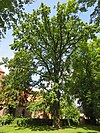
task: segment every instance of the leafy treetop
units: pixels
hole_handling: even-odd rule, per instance
[[[11,26],[12,24],[17,22],[18,18],[19,20],[22,15],[23,11],[24,7],[23,9],[24,4],[30,3],[34,0],[0,0],[0,38],[4,37],[4,35],[6,32],[7,27],[8,29],[12,27]]]

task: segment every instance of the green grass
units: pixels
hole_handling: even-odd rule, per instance
[[[12,125],[7,125],[0,127],[0,133],[100,133],[100,127],[98,126],[78,126],[80,127],[76,126],[75,128],[75,126],[63,128],[58,130],[48,127],[44,127],[40,126],[42,127],[37,126],[26,128],[28,127],[20,127]]]

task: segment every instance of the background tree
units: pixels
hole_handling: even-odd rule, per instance
[[[77,97],[75,98],[79,98],[79,102],[83,108],[83,111],[86,116],[91,120],[91,123],[96,123],[96,119],[99,119],[100,117],[100,113],[97,112],[100,112],[100,105],[98,101],[100,93],[99,89],[100,87],[100,82],[99,84],[100,79],[99,75],[100,69],[99,71],[100,67],[99,65],[100,63],[99,59],[100,53],[99,43],[100,39],[98,39],[92,42],[86,43],[81,44],[80,46],[75,53],[75,55],[73,57],[73,64],[72,87],[72,93]],[[73,91],[74,88],[74,93]]]
[[[54,126],[58,128],[60,127],[60,106],[61,94],[68,91],[66,91],[68,87],[67,84],[68,79],[69,81],[70,75],[70,65],[71,61],[70,59],[74,51],[78,48],[78,44],[85,41],[85,42],[93,36],[94,34],[95,29],[87,24],[83,23],[79,17],[77,16],[78,6],[74,0],[72,0],[67,3],[59,4],[58,2],[55,8],[56,10],[56,15],[50,17],[50,11],[51,13],[50,7],[48,7],[42,3],[39,9],[35,11],[34,9],[32,14],[26,14],[23,21],[20,21],[20,26],[14,26],[14,30],[13,35],[15,36],[14,41],[15,42],[11,45],[11,49],[18,51],[16,52],[21,52],[24,50],[28,52],[35,66],[36,70],[31,73],[33,75],[37,74],[39,78],[35,81],[33,78],[33,86],[37,85],[39,89],[40,88],[44,89],[45,90],[49,93],[51,97],[48,97],[52,102],[53,114],[52,112],[54,122]],[[14,71],[15,72],[19,68],[13,67]],[[16,72],[13,77],[17,77]],[[12,63],[9,63],[9,67],[10,65]],[[21,63],[23,62],[22,60]],[[51,99],[52,96],[52,100]]]
[[[71,125],[71,121],[76,122],[78,123],[79,121],[80,113],[78,109],[75,104],[75,99],[71,96],[73,95],[65,94],[64,94],[61,99],[60,106],[61,104],[61,112],[60,110],[61,114],[61,118],[63,119],[67,119],[68,121],[69,127]]]
[[[32,74],[34,70],[35,72],[35,66],[33,69],[32,64],[34,64],[33,60],[30,55],[29,53],[24,50],[17,52],[12,60],[11,58],[9,62],[8,60],[8,65],[5,67],[8,67],[9,71],[9,74],[5,76],[2,82],[3,86],[3,88],[0,95],[0,99],[1,101],[5,101],[5,105],[9,105],[15,107],[19,105],[24,105],[27,100],[26,93],[30,93],[32,90],[32,84],[31,86],[32,82]],[[23,97],[22,95],[23,92]]]
[[[0,0],[0,38],[4,37],[4,33],[5,34],[7,29],[11,28],[11,26],[13,23],[17,23],[17,20],[21,18],[23,11],[24,7],[23,9],[24,4],[30,3],[34,0]]]

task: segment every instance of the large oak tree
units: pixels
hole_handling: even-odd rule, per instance
[[[29,52],[29,57],[33,60],[33,64],[32,62],[31,65],[30,69],[35,68],[35,70],[31,72],[31,76],[36,75],[37,73],[38,77],[37,80],[33,78],[33,85],[43,89],[48,92],[49,95],[50,93],[49,102],[50,106],[52,109],[52,113],[54,122],[54,126],[58,128],[60,127],[60,104],[61,96],[64,92],[66,93],[69,87],[67,83],[67,82],[70,78],[70,69],[71,57],[78,47],[78,46],[81,42],[85,42],[89,40],[94,34],[92,33],[96,30],[91,26],[90,26],[82,21],[78,16],[77,14],[78,10],[78,6],[74,0],[72,0],[67,3],[68,4],[64,3],[62,4],[58,3],[55,7],[55,15],[51,16],[51,12],[50,7],[48,7],[42,3],[39,9],[35,10],[34,9],[32,14],[27,14],[24,16],[24,20],[19,22],[21,26],[14,26],[14,33],[13,31],[14,38],[14,42],[11,46],[11,50],[12,49],[16,51],[15,55],[25,50],[28,54]],[[11,63],[8,64],[10,70],[17,71],[17,73],[13,73],[14,75],[12,76],[17,77],[20,71],[20,65],[23,69],[23,62],[18,60],[19,64],[18,66],[17,63],[13,62],[11,67]],[[22,79],[23,79],[25,75],[25,71],[23,71],[19,74],[22,75]],[[24,60],[26,65],[27,66],[29,62],[26,56],[25,55],[26,60]],[[16,80],[19,82],[20,84],[20,80]]]

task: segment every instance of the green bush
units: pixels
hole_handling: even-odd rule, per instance
[[[13,123],[16,124],[18,125],[16,126],[26,126],[27,124],[27,122],[28,118],[16,118]]]
[[[46,125],[51,126],[52,126],[53,120],[51,119],[41,119],[35,118],[37,119],[29,118],[16,118],[13,122],[12,124],[15,125],[22,127],[26,127],[35,126],[48,126]]]
[[[78,122],[80,115],[80,114],[77,108],[72,106],[68,106],[70,107],[64,107],[61,111],[61,116],[65,118],[63,119],[67,119],[68,121],[69,127],[71,123],[70,122],[71,119],[73,122],[77,122],[78,124],[79,120]]]
[[[0,125],[2,125],[2,126],[7,124],[11,124],[14,119],[14,117],[12,115],[8,114],[0,118]]]

